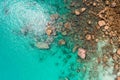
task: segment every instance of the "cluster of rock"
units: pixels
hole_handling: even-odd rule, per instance
[[[79,0],[71,0],[71,2],[69,6],[67,6],[71,11],[71,13],[69,13],[66,15],[70,17],[65,18],[65,19],[57,14],[55,14],[51,15],[51,23],[48,23],[47,27],[46,28],[46,35],[49,37],[54,36],[56,35],[56,31],[60,31],[63,36],[65,37],[64,39],[60,39],[58,42],[59,45],[65,45],[66,43],[74,43],[74,45],[72,47],[72,51],[75,52],[77,51],[79,53],[77,54],[81,59],[86,60],[87,60],[89,55],[89,58],[95,57],[97,52],[97,45],[99,41],[102,41],[107,40],[108,45],[105,45],[102,50],[103,50],[103,55],[96,58],[98,62],[99,63],[97,64],[102,63],[104,67],[108,66],[109,59],[112,58],[114,63],[114,71],[117,76],[116,80],[120,80],[120,40],[120,1],[118,0],[110,1],[112,0],[82,0],[82,4]],[[48,49],[49,48],[49,44],[45,42],[37,42],[36,45],[36,47],[44,49]],[[59,18],[63,18],[63,22],[57,22],[55,21]],[[116,51],[115,52],[113,48],[115,48]],[[59,26],[62,26],[60,29]],[[54,27],[57,26],[59,27]],[[68,39],[69,37],[69,41]],[[66,44],[68,45],[70,44]]]
[[[106,0],[105,4],[106,2],[106,4],[104,8],[95,16],[98,16],[100,19],[100,21],[98,21],[98,26],[100,26],[100,29],[97,30],[100,30],[102,35],[102,39],[106,39],[107,40],[108,38],[108,41],[111,45],[108,46],[113,46],[113,44],[116,50],[115,52],[113,51],[110,53],[109,51],[109,53],[113,59],[114,61],[114,71],[119,78],[119,76],[120,76],[119,72],[120,74],[120,51],[119,53],[120,47],[120,32],[119,27],[120,29],[120,23],[119,25],[120,21],[120,1],[116,0],[112,1]],[[118,80],[120,79],[118,78],[116,79]],[[106,60],[108,60],[107,58]]]
[[[117,75],[118,74],[120,73],[120,23],[120,1],[118,0],[110,1],[112,0],[83,0],[82,4],[80,1],[76,0],[71,0],[70,6],[68,6],[71,11],[71,13],[67,15],[69,16],[65,23],[64,24],[62,30],[61,28],[61,32],[63,36],[67,36],[72,37],[66,42],[70,42],[69,41],[74,43],[73,52],[78,51],[78,56],[83,59],[87,59],[87,55],[92,57],[94,57],[90,55],[93,55],[95,53],[97,53],[97,43],[100,41],[107,41],[108,45],[105,45],[103,48],[103,55],[97,58],[98,59],[98,63],[100,63],[102,62],[104,67],[109,66],[107,65],[108,63],[110,58],[113,58],[114,62],[114,66],[115,74],[118,76],[117,80],[119,80],[119,77],[120,75]],[[113,49],[114,47],[116,50],[115,52]],[[83,44],[80,43],[83,41]]]

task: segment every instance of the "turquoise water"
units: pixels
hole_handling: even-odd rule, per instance
[[[0,0],[0,80],[59,80],[64,78],[68,78],[71,80],[84,80],[85,74],[88,74],[82,69],[84,68],[82,63],[77,62],[77,55],[72,53],[70,49],[65,46],[59,46],[57,40],[61,38],[62,38],[62,36],[58,36],[54,42],[51,45],[49,50],[40,50],[32,46],[34,42],[34,36],[36,35],[40,35],[40,38],[44,38],[43,33],[44,35],[45,26],[47,22],[49,19],[50,14],[57,13],[61,15],[65,14],[68,10],[65,7],[65,3],[64,5],[63,0],[14,0]],[[27,25],[31,32],[26,36],[20,33],[21,28],[22,28],[26,27]],[[78,66],[81,70],[81,72],[77,73],[77,70]]]

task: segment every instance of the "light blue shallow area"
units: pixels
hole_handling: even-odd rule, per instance
[[[58,11],[54,4],[60,5],[60,7],[65,7],[64,3],[63,5],[63,0],[41,0],[37,1],[31,0],[0,0],[0,80],[58,80],[61,75],[65,77],[69,77],[62,73],[63,71],[66,75],[67,74],[71,71],[72,72],[70,68],[70,64],[72,63],[76,65],[77,65],[76,60],[76,55],[73,55],[71,59],[67,62],[67,64],[64,63],[63,59],[59,59],[58,57],[61,57],[66,58],[67,56],[61,54],[65,53],[61,50],[65,47],[59,47],[56,41],[56,44],[52,44],[50,50],[41,50],[31,47],[30,44],[32,41],[33,40],[29,37],[25,37],[19,33],[20,28],[26,26],[27,24],[32,25],[34,25],[35,29],[34,28],[35,32],[34,31],[35,35],[37,32],[36,30],[40,30],[40,34],[44,33],[42,32],[44,28],[43,26],[44,26],[46,22],[49,18],[47,16]],[[62,8],[59,13],[63,15],[66,11],[67,10]],[[72,77],[72,79],[70,80],[77,80],[78,78],[77,76],[78,74],[74,73],[73,75],[76,75],[76,77]],[[80,80],[83,80],[84,74],[79,74]],[[69,50],[67,50],[68,52],[66,53],[72,54]],[[53,4],[55,6],[49,6],[49,4]],[[42,59],[44,59],[44,61],[39,61]],[[58,65],[58,66],[55,65],[59,64]],[[83,65],[79,66],[82,67],[82,66]],[[51,55],[53,54],[54,56]],[[55,52],[55,56],[54,54]]]

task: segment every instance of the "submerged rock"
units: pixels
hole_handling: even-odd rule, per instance
[[[78,51],[78,56],[83,59],[85,59],[86,55],[86,50],[82,48],[79,48]]]
[[[61,39],[60,41],[59,39],[59,45],[65,45],[66,41],[65,43],[65,40]]]
[[[49,47],[48,43],[44,42],[38,42],[34,45],[38,48],[41,49],[49,49]]]
[[[70,22],[66,22],[64,25],[65,28],[70,29],[71,27],[71,23]]]
[[[79,46],[77,45],[75,45],[72,50],[72,52],[75,52],[77,50]]]
[[[59,17],[59,15],[57,14],[53,14],[50,16],[51,20],[57,20]]]
[[[50,36],[52,32],[52,30],[48,29],[47,28],[46,33],[49,37]]]
[[[66,36],[64,35],[67,35],[67,33],[68,32],[64,31],[63,30],[62,35]]]
[[[48,26],[46,30],[46,33],[49,37],[53,32],[52,27],[50,27]]]

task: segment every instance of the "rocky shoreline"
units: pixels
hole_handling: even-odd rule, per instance
[[[68,13],[61,15],[58,13],[53,14],[50,16],[50,20],[46,25],[45,36],[46,34],[47,38],[44,42],[36,41],[35,46],[40,49],[49,49],[51,44],[59,33],[60,35],[64,36],[62,38],[64,39],[59,39],[57,43],[58,43],[58,45],[62,46],[66,45],[69,49],[70,48],[73,53],[76,53],[76,51],[78,56],[77,61],[79,62],[84,61],[86,66],[90,64],[92,62],[91,66],[90,68],[95,70],[91,71],[90,69],[89,74],[91,78],[95,74],[97,75],[93,77],[98,77],[97,74],[98,72],[98,76],[101,72],[97,69],[99,69],[99,66],[101,66],[103,71],[110,68],[113,68],[112,72],[109,74],[114,75],[115,75],[115,80],[120,80],[120,1],[118,0],[73,0],[64,0],[64,3],[67,4],[66,7],[70,12],[71,13]],[[70,80],[67,78],[63,79],[59,79],[62,80]],[[93,80],[94,79],[90,78],[89,80]],[[77,70],[78,72],[79,74],[79,70]],[[98,80],[98,78],[95,79]]]
[[[69,15],[69,16],[65,21],[64,23],[60,22],[57,24],[60,24],[62,26],[60,30],[61,34],[66,37],[70,37],[70,40],[65,42],[64,40],[60,40],[59,43],[61,45],[66,43],[69,42],[69,41],[74,43],[73,49],[73,53],[74,52],[78,50],[78,56],[83,59],[86,59],[87,61],[87,56],[92,57],[90,58],[95,57],[98,63],[98,65],[97,66],[102,63],[103,67],[107,67],[108,69],[113,63],[112,67],[114,67],[113,74],[117,75],[116,76],[116,80],[120,80],[120,29],[119,31],[120,27],[120,1],[118,0],[112,0],[114,1],[106,0],[82,0],[82,2],[81,4],[79,0],[71,0],[70,4],[66,7],[71,10],[71,13],[67,15]],[[99,53],[97,48],[99,48],[98,45],[99,41],[100,43],[102,41],[106,43],[105,45],[101,47],[102,53]],[[49,29],[51,30],[46,32],[48,36],[52,35],[52,31],[54,30]],[[52,20],[56,20],[58,17],[59,16],[55,14],[54,17],[52,14]],[[79,44],[79,41],[83,41],[83,45]],[[112,57],[112,63],[109,63]],[[68,1],[66,0],[65,0],[66,2]],[[57,27],[56,27],[57,29],[59,28]],[[96,55],[97,53],[97,57]]]

